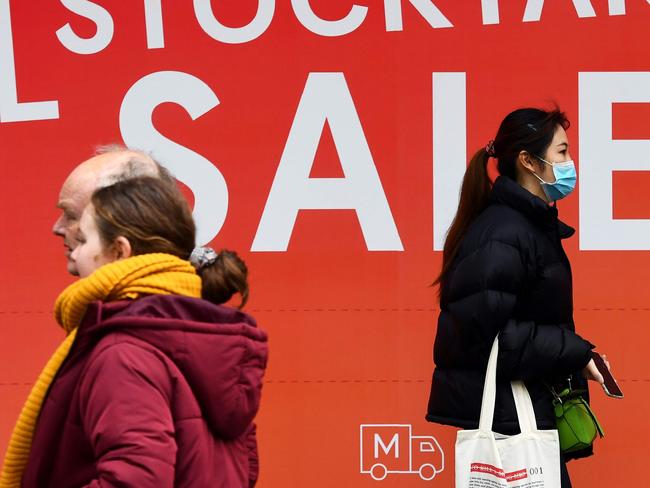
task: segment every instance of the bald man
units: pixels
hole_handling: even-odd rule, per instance
[[[154,176],[172,181],[170,174],[147,153],[116,145],[99,147],[94,156],[78,165],[68,176],[61,189],[57,205],[62,212],[52,228],[54,234],[63,238],[68,272],[77,277],[78,273],[75,262],[69,257],[77,244],[76,237],[80,217],[92,194],[98,187],[105,186],[120,180],[141,176]]]

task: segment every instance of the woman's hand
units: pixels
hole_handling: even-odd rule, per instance
[[[601,374],[598,370],[593,359],[591,359],[587,365],[582,371],[584,377],[589,380],[595,381],[603,385],[604,380]],[[607,361],[606,364],[609,369],[609,364]]]

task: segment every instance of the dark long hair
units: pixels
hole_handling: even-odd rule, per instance
[[[565,114],[557,108],[549,111],[533,108],[524,108],[516,110],[507,115],[501,123],[494,141],[476,152],[470,161],[463,179],[458,209],[447,235],[443,252],[443,266],[440,274],[434,283],[440,285],[440,291],[445,287],[449,272],[460,245],[470,225],[487,206],[492,184],[488,174],[487,165],[490,157],[496,157],[498,174],[517,181],[517,160],[521,151],[526,151],[532,155],[543,155],[550,145],[558,125],[568,130],[569,122]]]
[[[133,255],[152,253],[167,253],[187,260],[195,247],[195,225],[187,202],[177,187],[173,182],[153,177],[137,177],[119,181],[94,192],[91,199],[95,213],[95,220],[103,245],[110,245],[120,236],[127,238],[131,246]],[[239,293],[241,297],[240,309],[244,306],[248,298],[247,267],[234,251],[220,250],[215,263],[197,269],[202,281],[202,297],[214,303],[219,304],[227,302],[234,294]]]

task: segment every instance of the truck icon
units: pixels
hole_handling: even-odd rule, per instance
[[[424,480],[431,480],[444,469],[444,453],[436,439],[431,436],[412,436],[412,426],[408,424],[361,424],[360,429],[360,473],[369,475],[375,480],[379,481],[385,479],[388,474],[418,474]]]

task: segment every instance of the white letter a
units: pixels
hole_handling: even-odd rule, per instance
[[[302,209],[355,209],[368,250],[377,251],[399,251],[403,248],[355,107],[344,77],[342,73],[310,73],[295,116],[288,138],[252,247],[252,251],[286,251],[298,212]],[[309,177],[326,120],[329,124],[345,178],[313,178]]]

